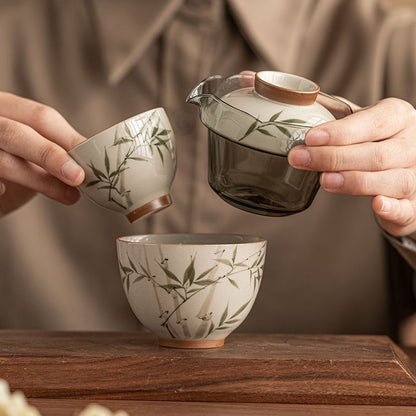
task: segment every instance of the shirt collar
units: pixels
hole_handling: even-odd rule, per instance
[[[283,72],[295,72],[299,57],[299,53],[306,30],[306,25],[311,16],[314,0],[264,0],[260,1],[246,0],[228,0],[234,18],[241,31],[252,48],[270,67],[269,69],[279,70]]]
[[[98,37],[107,74],[107,78],[110,84],[117,84],[130,70],[156,38],[162,33],[164,28],[181,6],[183,0],[155,0],[147,1],[144,8],[142,2],[134,0],[93,0],[93,10]]]
[[[142,2],[131,0],[93,0],[95,19],[108,79],[111,84],[116,84],[125,76],[155,39],[160,36],[166,26],[183,4],[183,0],[155,0],[147,1],[144,8]],[[293,0],[289,1],[265,0],[260,1],[246,0],[228,0],[231,12],[239,28],[254,51],[273,69],[289,72],[294,72],[303,33],[303,28],[310,14],[310,7],[314,0]]]

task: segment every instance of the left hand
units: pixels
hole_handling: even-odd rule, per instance
[[[326,123],[310,129],[306,136],[305,145],[296,146],[289,152],[288,161],[295,168],[322,172],[320,183],[323,189],[332,193],[369,196],[373,196],[372,207],[382,228],[394,236],[403,236],[416,232],[416,111],[411,104],[397,98],[389,98],[380,101],[372,106],[358,110],[353,114],[342,119]]]

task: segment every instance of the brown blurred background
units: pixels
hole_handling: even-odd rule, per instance
[[[387,0],[391,3],[398,6],[410,6],[416,8],[416,0]]]

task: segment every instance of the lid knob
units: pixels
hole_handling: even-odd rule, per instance
[[[302,77],[296,75],[273,71],[261,71],[256,73],[254,88],[257,93],[262,96],[275,101],[288,104],[306,106],[314,103],[318,95],[320,89],[319,85],[314,82]]]

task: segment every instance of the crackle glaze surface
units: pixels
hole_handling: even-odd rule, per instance
[[[189,340],[214,340],[223,339],[239,326],[248,314],[255,300],[261,281],[265,259],[266,243],[264,239],[255,237],[212,235],[174,235],[166,236],[170,243],[160,243],[162,236],[141,236],[123,237],[117,240],[117,248],[121,278],[124,290],[133,311],[142,324],[162,339]]]

